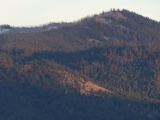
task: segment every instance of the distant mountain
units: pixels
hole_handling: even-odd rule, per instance
[[[22,120],[20,119],[26,120],[30,119],[39,120],[49,120],[53,119],[62,120],[89,120],[107,120],[105,119],[113,120],[160,120],[160,41],[160,23],[132,12],[125,10],[112,10],[110,11],[88,17],[73,23],[53,23],[37,27],[32,27],[28,28],[22,27],[14,27],[7,25],[0,26],[0,108],[1,118],[5,120]]]
[[[9,25],[0,25],[0,35],[3,34],[7,34],[5,33],[9,32],[10,28],[11,29],[13,28]]]
[[[0,34],[4,34],[15,33],[35,33],[39,32],[48,31],[54,29],[58,29],[64,27],[73,25],[70,23],[51,23],[47,24],[38,26],[30,27],[12,27],[9,25],[1,25],[0,28],[1,32],[0,30]]]
[[[59,24],[61,23],[55,23],[47,25],[43,27],[23,28],[19,28],[11,30],[10,29],[11,33],[6,35],[0,36],[1,41],[3,42],[3,47],[1,43],[1,48],[10,49],[14,48],[21,49],[29,50],[28,46],[30,47],[30,51],[44,50],[55,51],[77,51],[89,48],[95,46],[104,45],[113,42],[128,42],[132,43],[149,44],[147,43],[153,44],[153,42],[159,43],[160,37],[160,25],[159,23],[148,18],[142,16],[135,13],[130,12],[126,10],[121,11],[112,11],[92,16],[94,17],[85,18],[80,21],[76,23],[65,23]],[[60,29],[55,29],[57,27]]]

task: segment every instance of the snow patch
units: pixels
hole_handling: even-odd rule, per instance
[[[5,33],[9,32],[10,29],[6,29],[0,28],[0,34],[7,34]]]

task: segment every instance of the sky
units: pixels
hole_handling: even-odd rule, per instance
[[[0,0],[0,24],[8,24],[14,26],[33,26],[45,24],[51,22],[69,22],[76,21],[87,16],[92,16],[90,15],[98,14],[104,11],[106,12],[113,8],[118,9],[127,9],[127,10],[135,12],[139,14],[157,21],[160,21],[160,0]]]

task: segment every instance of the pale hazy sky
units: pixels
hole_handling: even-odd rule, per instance
[[[160,0],[0,0],[0,24],[8,24],[16,26],[23,26],[38,25],[51,22],[63,22],[61,21],[67,22],[74,21],[89,15],[97,14],[103,11],[107,11],[111,9],[112,8],[127,9],[134,12],[138,13],[144,16],[148,17],[157,21],[160,21]]]

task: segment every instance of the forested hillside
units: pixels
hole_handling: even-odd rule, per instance
[[[119,119],[126,120],[160,120],[160,42],[160,23],[132,12],[125,10],[111,10],[111,11],[85,18],[77,22],[63,25],[59,28],[42,31],[18,32],[18,31],[0,35],[0,110],[1,118],[5,120],[26,120],[30,119],[37,120],[48,120],[53,119],[64,120],[82,120],[82,119],[86,120],[90,119],[95,120],[115,120]]]

